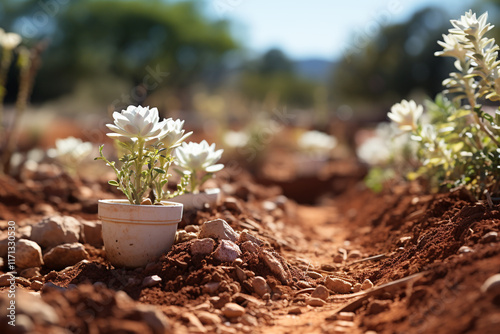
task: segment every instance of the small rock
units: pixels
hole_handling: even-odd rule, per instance
[[[459,253],[461,254],[473,252],[473,249],[469,248],[471,247],[465,246],[461,246],[458,250]]]
[[[214,220],[203,223],[200,230],[199,237],[200,239],[207,238],[211,238],[219,240],[229,240],[233,242],[237,241],[239,237],[238,233],[235,232],[227,222],[221,219]]]
[[[236,264],[235,270],[239,281],[242,282],[246,280],[247,280],[248,277],[244,270],[242,269],[237,265]],[[236,259],[235,262],[238,260],[242,260],[240,259]]]
[[[257,294],[261,297],[263,297],[265,293],[270,293],[271,289],[264,278],[260,276],[255,276],[252,280],[252,287]]]
[[[34,207],[33,211],[38,214],[45,215],[52,215],[57,212],[53,208],[50,204],[44,203],[37,203]]]
[[[253,253],[258,253],[259,248],[258,247],[256,244],[251,241],[247,241],[242,244],[241,243],[241,248],[244,252]]]
[[[341,327],[347,329],[354,327],[354,323],[350,321],[338,320],[335,323],[336,326]]]
[[[202,239],[198,239],[193,241],[191,245],[190,250],[192,255],[198,255],[196,254],[206,255],[211,254],[213,251],[215,246],[215,242],[213,239],[209,238],[204,238]]]
[[[14,275],[10,274],[3,274],[1,275],[0,276],[0,287],[3,287],[11,285],[11,282],[14,281],[15,281],[15,279]]]
[[[306,304],[311,306],[320,307],[325,305],[326,303],[323,299],[317,298],[310,298],[306,300]]]
[[[89,258],[89,255],[81,243],[67,243],[55,247],[45,254],[43,258],[45,265],[49,268],[59,270],[75,264],[82,260]]]
[[[189,232],[189,233],[184,230],[180,230],[178,231],[177,231],[175,243],[177,244],[178,243],[186,242],[192,240],[199,238],[198,237],[196,233]]]
[[[203,290],[205,293],[212,294],[216,292],[220,286],[222,284],[219,282],[208,282],[203,286]]]
[[[203,325],[216,325],[222,323],[222,322],[221,318],[217,315],[216,314],[205,311],[200,311],[196,313],[196,315]]]
[[[481,239],[481,242],[484,243],[489,243],[496,242],[498,238],[498,232],[494,231],[486,233]]]
[[[318,298],[326,301],[329,296],[329,292],[327,288],[325,286],[321,285],[318,285],[315,290],[311,293],[311,297],[314,298]]]
[[[244,262],[241,258],[237,258],[234,262],[233,260],[233,264],[236,266],[241,266]]]
[[[361,290],[367,290],[373,288],[374,285],[373,284],[369,279],[365,279],[362,284],[361,286]]]
[[[62,292],[66,290],[66,288],[62,287],[59,286],[51,282],[47,282],[45,283],[44,283],[41,289],[41,292],[44,293],[51,290],[54,290]]]
[[[390,301],[378,300],[373,300],[369,305],[367,310],[367,314],[369,315],[381,313],[389,308]]]
[[[362,284],[360,283],[355,283],[352,290],[355,294],[356,293],[361,291],[361,288]]]
[[[321,264],[321,269],[325,271],[332,272],[336,271],[337,269],[338,268],[333,265],[329,264]]]
[[[70,216],[51,216],[32,226],[31,237],[29,238],[44,248],[50,248],[61,244],[74,243],[78,242],[81,232],[81,225],[78,220]]]
[[[297,315],[301,314],[302,312],[301,308],[299,307],[295,307],[291,308],[288,312],[288,314]]]
[[[41,276],[39,267],[31,267],[33,268],[29,268],[22,270],[19,275],[25,278],[30,279],[34,277]]]
[[[197,225],[188,225],[184,228],[186,232],[191,233],[198,233],[200,229],[201,228]]]
[[[263,246],[264,242],[262,240],[255,236],[249,233],[245,230],[243,231],[242,231],[239,238],[239,242],[242,243],[247,242],[245,241],[250,241],[257,245],[258,246]]]
[[[221,240],[221,241],[218,247],[215,251],[214,254],[214,258],[222,262],[232,262],[242,254],[241,251],[237,245],[233,242],[229,240]]]
[[[99,248],[99,247],[103,246],[102,231],[102,223],[98,221],[82,221],[82,225],[81,238],[83,242]]]
[[[336,254],[335,256],[334,254],[333,261],[336,263],[343,263],[344,259],[344,256],[340,254]]]
[[[338,320],[349,321],[351,322],[355,320],[354,319],[355,314],[352,312],[340,312],[337,317]]]
[[[288,284],[290,275],[288,271],[287,270],[286,272],[281,263],[271,252],[267,251],[264,251],[260,252],[259,256],[265,263],[274,274],[277,275],[280,280],[283,284]]]
[[[31,285],[31,283],[28,279],[21,277],[16,277],[15,280],[16,283],[21,285],[25,287],[27,287]]]
[[[352,287],[351,283],[338,278],[327,277],[325,281],[325,283],[326,287],[336,293],[346,294],[347,293],[351,292]]]
[[[163,334],[171,331],[171,326],[167,318],[159,308],[149,305],[140,304],[135,306],[136,308],[135,310],[139,313],[143,322],[147,324],[149,328],[153,331],[154,334]]]
[[[194,328],[195,329],[189,329],[190,334],[191,333],[205,333],[208,331],[207,330],[203,325],[196,315],[193,315],[195,314],[188,312],[186,312],[181,315],[183,319],[188,321]]]
[[[42,251],[40,247],[36,242],[29,240],[23,239],[19,239],[16,244],[16,250],[15,254],[16,258],[16,266],[20,268],[25,268],[40,267],[43,263],[42,255]]]
[[[307,275],[310,277],[314,279],[319,279],[324,277],[319,273],[313,271],[309,271],[308,270]]]
[[[242,208],[238,202],[239,201],[235,198],[231,197],[227,197],[224,201],[223,204],[228,210],[233,211],[237,213],[239,213],[243,212]]]
[[[41,281],[35,280],[30,284],[30,288],[36,291],[38,291],[43,287],[43,283]]]
[[[487,279],[483,284],[481,287],[481,291],[484,293],[495,294],[500,294],[500,274],[495,274]]]
[[[360,259],[362,256],[361,252],[358,250],[352,250],[348,255],[348,259],[353,260]]]
[[[162,279],[157,275],[150,275],[152,276],[148,276],[143,279],[142,284],[143,287],[152,287],[157,285],[162,282]]]
[[[258,326],[258,323],[257,318],[249,314],[244,314],[241,318],[240,320],[243,325],[255,327],[256,326]]]
[[[407,236],[405,237],[401,237],[398,241],[397,245],[400,247],[403,247],[407,245],[412,238],[411,236]]]
[[[32,226],[30,225],[26,225],[28,226],[24,226],[17,228],[16,233],[16,237],[20,239],[30,239],[31,232]]]
[[[228,318],[232,318],[239,317],[245,314],[245,308],[235,303],[227,303],[221,310],[224,316]]]
[[[34,323],[41,324],[49,324],[54,325],[59,322],[59,318],[53,307],[44,302],[39,296],[35,296],[20,289],[16,290],[16,312],[19,314],[24,314],[30,317]]]

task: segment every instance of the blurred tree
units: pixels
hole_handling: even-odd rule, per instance
[[[403,98],[407,98],[414,89],[418,88],[428,95],[433,96],[442,90],[442,81],[452,69],[450,59],[434,56],[434,52],[441,48],[437,43],[449,27],[449,16],[441,10],[434,8],[426,8],[416,13],[405,23],[382,27],[376,37],[369,41],[366,46],[355,49],[337,66],[332,76],[331,87],[331,96],[335,105],[354,104],[361,102],[389,106]]]
[[[148,93],[161,86],[167,86],[181,92],[198,80],[212,67],[220,66],[224,53],[239,47],[230,33],[227,21],[211,21],[202,14],[199,1],[172,2],[157,0],[146,1],[134,0],[96,0],[68,1],[56,0],[44,1],[34,0],[12,1],[2,0],[0,20],[5,28],[17,31],[23,35],[37,39],[46,38],[50,40],[50,46],[44,57],[44,64],[38,78],[34,93],[34,99],[42,100],[59,96],[72,91],[80,81],[112,76],[142,87],[142,92]]]
[[[294,65],[281,50],[275,49],[271,49],[254,62],[250,62],[243,70],[241,75],[240,86],[242,93],[249,99],[255,101],[266,101],[272,104],[284,104],[296,107],[311,107],[314,103],[314,93],[320,84],[298,76],[294,69]]]

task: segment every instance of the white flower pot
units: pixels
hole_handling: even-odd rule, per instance
[[[184,204],[184,210],[190,210],[194,209],[198,210],[202,209],[206,202],[211,206],[215,205],[219,202],[220,196],[220,188],[210,188],[202,192],[194,194],[195,193],[189,193],[177,196],[173,198],[169,199],[169,201],[180,203]]]
[[[144,266],[170,249],[174,241],[178,222],[182,220],[183,205],[178,203],[166,202],[162,205],[132,205],[126,200],[98,200],[98,216],[102,221],[102,234],[107,258],[114,266],[134,268]]]

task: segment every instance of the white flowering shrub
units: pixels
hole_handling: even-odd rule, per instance
[[[222,164],[217,164],[221,157],[224,149],[215,150],[215,144],[210,145],[204,140],[199,143],[192,142],[183,144],[175,150],[176,161],[176,165],[180,167],[179,173],[188,177],[189,179],[188,186],[185,190],[191,193],[198,193],[201,186],[217,172],[223,169],[224,165]]]
[[[177,192],[172,194],[168,190],[166,186],[171,175],[168,171],[175,159],[172,153],[175,148],[179,147],[182,143],[192,132],[187,133],[182,129],[184,122],[179,120],[174,121],[170,118],[160,121],[157,108],[153,108],[138,106],[130,106],[125,110],[113,113],[114,124],[107,124],[108,128],[114,132],[106,134],[117,141],[124,150],[125,154],[119,158],[121,163],[119,167],[114,161],[109,161],[103,154],[103,146],[100,147],[100,156],[95,160],[103,160],[116,172],[117,180],[108,181],[111,185],[115,186],[125,194],[131,204],[141,204],[145,197],[149,195],[153,202],[158,203],[162,200],[172,197],[183,191],[181,182],[178,186]]]
[[[52,158],[56,160],[59,164],[63,166],[68,173],[72,175],[76,174],[79,165],[88,157],[91,152],[93,148],[92,143],[88,142],[84,142],[80,139],[71,136],[63,139],[57,139],[55,143],[55,148],[52,148],[47,151],[47,155]]]
[[[477,198],[494,194],[499,192],[499,152],[500,111],[496,111],[494,115],[487,113],[479,102],[481,100],[497,104],[500,99],[500,61],[497,60],[499,48],[494,39],[486,37],[486,33],[494,27],[487,22],[487,12],[477,18],[470,10],[458,20],[451,20],[452,27],[447,35],[443,35],[443,41],[437,42],[444,48],[435,55],[456,58],[454,63],[456,70],[442,83],[446,88],[443,95],[438,95],[434,102],[428,100],[426,114],[428,121],[424,122],[422,116],[423,108],[412,101],[404,101],[393,106],[388,116],[403,131],[411,133],[411,138],[419,144],[418,155],[421,161],[421,168],[409,175],[410,179],[425,177],[436,187],[446,186],[450,188],[463,187]]]

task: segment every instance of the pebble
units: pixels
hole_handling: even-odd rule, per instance
[[[207,282],[203,287],[204,292],[211,294],[215,293],[217,291],[221,284],[220,282]]]
[[[352,288],[352,284],[351,283],[338,278],[327,277],[325,281],[325,283],[326,287],[336,293],[338,293],[345,294],[350,292]]]
[[[483,284],[481,287],[481,291],[484,293],[499,294],[500,292],[500,274],[495,274],[487,279]]]
[[[361,288],[362,284],[360,283],[355,283],[352,290],[355,294],[356,293],[361,291]]]
[[[150,275],[152,276],[148,276],[143,279],[142,284],[143,287],[152,287],[157,285],[162,282],[162,278],[157,275]]]
[[[203,325],[216,325],[222,323],[222,322],[221,318],[217,315],[216,314],[205,311],[200,311],[196,313],[196,315]]]
[[[255,327],[256,326],[258,326],[258,323],[257,318],[249,314],[244,314],[241,318],[240,320],[243,325]]]
[[[354,250],[350,251],[348,255],[348,259],[352,260],[359,259],[363,256],[362,255],[360,251],[358,250]]]
[[[333,260],[335,263],[343,263],[344,259],[343,255],[339,254],[335,254],[337,255],[334,255]]]
[[[168,319],[160,309],[151,305],[136,304],[135,309],[140,315],[143,322],[147,324],[154,334],[163,334],[171,331],[171,326]]]
[[[89,255],[81,243],[67,243],[65,244],[59,245],[53,248],[48,252],[44,255],[43,259],[47,267],[53,269],[62,269],[74,265],[80,261],[84,260],[89,258]]]
[[[201,227],[199,235],[199,239],[207,238],[211,238],[219,240],[229,240],[233,242],[237,241],[239,237],[238,233],[233,230],[229,224],[225,221],[221,219],[215,219],[217,220],[208,221],[204,223]]]
[[[243,212],[242,208],[238,202],[237,198],[229,197],[224,200],[223,204],[228,210],[233,211],[237,213],[239,213]]]
[[[244,270],[242,269],[241,269],[237,264],[235,268],[236,274],[237,276],[239,281],[242,282],[246,280],[247,280],[248,277]],[[242,260],[240,259],[236,259],[235,262],[238,260]]]
[[[350,322],[354,321],[354,316],[356,315],[352,312],[340,312],[337,317],[338,320],[350,321]]]
[[[73,217],[69,216],[52,216],[44,219],[38,223],[32,226],[32,229],[30,239],[34,241],[41,246],[45,248],[51,248],[61,244],[74,243],[78,242],[81,234],[81,223]]]
[[[30,317],[30,318],[34,323],[45,324],[51,324],[53,325],[59,323],[59,318],[53,307],[46,303],[40,298],[24,291],[19,288],[16,292],[16,314],[24,314]]]
[[[83,242],[91,245],[95,247],[99,247],[103,246],[102,231],[102,223],[99,221],[82,221],[81,223],[82,225],[81,238]]]
[[[362,284],[361,287],[362,290],[367,290],[373,288],[374,285],[373,284],[369,279],[365,279]]]
[[[369,305],[367,310],[367,314],[369,315],[376,314],[380,313],[388,309],[390,301],[377,300],[373,300]]]
[[[487,243],[496,242],[498,238],[498,232],[494,231],[486,233],[481,239],[482,244],[483,243]]]
[[[263,297],[266,293],[270,293],[271,289],[264,278],[260,276],[257,276],[252,279],[252,283],[251,283],[254,290],[260,297]]]
[[[311,306],[318,307],[324,306],[326,303],[323,299],[317,298],[310,298],[306,300],[306,304]]]
[[[329,292],[327,288],[325,286],[321,285],[320,285],[315,288],[315,290],[311,293],[311,297],[314,298],[318,298],[322,300],[326,301],[329,296]]]
[[[184,228],[186,232],[191,233],[198,233],[200,229],[201,228],[197,225],[188,225]]]
[[[345,328],[350,328],[354,327],[354,323],[351,321],[337,320],[334,325]]]
[[[21,277],[16,277],[15,280],[16,283],[25,286],[23,287],[27,287],[31,285],[31,283],[28,279]]]
[[[221,240],[221,241],[218,247],[214,252],[214,258],[222,262],[232,262],[238,258],[242,254],[240,248],[233,242],[229,240]]]
[[[270,212],[275,210],[277,208],[277,204],[273,202],[266,200],[268,201],[263,201],[262,204],[263,209]]]
[[[181,317],[189,322],[196,330],[196,332],[201,333],[206,333],[207,331],[205,327],[204,327],[202,323],[197,316],[191,313],[187,312],[182,314]],[[190,333],[194,333],[195,331],[194,332],[191,328],[189,331]]]
[[[23,270],[20,272],[20,276],[30,279],[34,277],[38,277],[41,276],[39,267],[34,267],[30,268],[27,268]]]
[[[321,264],[321,269],[327,271],[332,272],[337,270],[337,267],[333,266],[335,265],[327,264]]]
[[[302,311],[300,307],[295,307],[291,308],[288,312],[288,314],[298,315],[302,313]]]
[[[199,238],[198,237],[196,233],[189,232],[189,233],[184,230],[180,230],[176,232],[175,244],[185,242],[192,240]]]
[[[43,265],[42,252],[41,248],[36,242],[29,240],[21,239],[16,242],[16,250],[15,254],[16,266],[20,268],[26,268],[39,267]]]
[[[258,253],[259,249],[257,245],[251,241],[245,241],[242,245],[241,243],[241,248],[244,252],[249,253]]]
[[[4,274],[0,275],[0,287],[10,286],[12,280],[15,280],[15,277],[11,274]]]
[[[313,271],[309,271],[308,270],[307,275],[310,277],[314,279],[319,279],[324,277],[319,273]]]
[[[259,256],[265,263],[274,274],[277,275],[280,280],[283,284],[288,284],[289,280],[289,273],[285,270],[280,262],[271,252],[263,250],[259,255]]]
[[[36,291],[38,291],[43,287],[43,283],[41,281],[35,280],[32,282],[31,281],[30,288]]]
[[[234,262],[233,260],[233,264],[236,266],[241,266],[244,262],[241,258],[237,258]]]
[[[458,252],[462,254],[467,253],[473,252],[473,249],[469,248],[471,247],[465,246],[461,246],[458,251]]]
[[[203,255],[207,255],[212,253],[215,247],[215,242],[213,239],[209,238],[205,238],[201,239],[198,239],[193,241],[190,248],[191,254],[194,255],[200,254]]]
[[[232,318],[239,317],[245,314],[245,308],[235,303],[227,303],[221,310],[224,316],[228,318]]]
[[[263,246],[264,242],[262,240],[255,236],[247,232],[249,231],[245,230],[243,231],[242,231],[239,238],[239,242],[242,243],[247,242],[245,241],[250,241],[257,245],[258,246]]]

